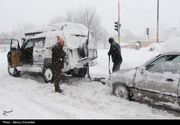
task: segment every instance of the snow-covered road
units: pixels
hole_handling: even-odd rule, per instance
[[[65,119],[97,119],[101,118],[110,119],[142,119],[140,118],[150,119],[179,118],[171,114],[170,114],[165,111],[154,109],[150,107],[145,104],[140,104],[136,102],[132,102],[118,98],[112,95],[111,94],[111,89],[109,86],[96,82],[91,82],[87,78],[83,79],[74,79],[71,84],[66,84],[60,85],[64,91],[64,95],[54,92],[54,88],[53,84],[44,84],[42,77],[36,78],[28,75],[24,75],[19,78],[15,78],[10,76],[7,71],[7,62],[6,53],[0,53],[0,119]],[[157,54],[157,52],[150,52],[146,49],[136,50],[122,49],[123,61],[122,68],[130,67],[138,65],[144,62],[151,57]],[[97,65],[91,67],[90,72],[92,77],[103,76],[108,77],[108,63],[107,50],[100,49],[102,50],[98,50],[98,54]],[[4,116],[3,114],[4,111],[13,111]]]

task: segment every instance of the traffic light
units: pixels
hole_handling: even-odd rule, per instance
[[[118,22],[115,22],[115,26],[114,24],[115,28],[115,29],[118,33]]]
[[[146,28],[146,34],[149,35],[149,28]]]
[[[121,25],[119,24],[117,23],[119,22],[115,22],[115,26],[114,24],[115,28],[115,30],[118,32]]]

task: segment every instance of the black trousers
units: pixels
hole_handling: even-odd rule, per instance
[[[115,72],[120,70],[121,62],[114,62],[113,66],[112,71]]]
[[[62,71],[57,69],[57,71],[56,69],[53,73],[53,78],[54,76],[53,80],[55,88],[56,89],[58,90],[60,87],[61,86],[58,84],[62,84],[60,82],[62,78]]]

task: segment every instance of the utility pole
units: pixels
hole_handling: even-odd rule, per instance
[[[120,26],[121,28],[120,19],[120,1],[118,0],[118,25],[119,23],[118,28],[118,42],[120,45]]]
[[[157,43],[159,43],[159,0],[157,0],[157,37],[156,35],[157,39]]]
[[[120,26],[121,28],[120,19],[120,4],[119,0],[118,1],[118,21],[113,23],[115,24],[114,25],[115,29],[118,33],[118,42],[120,45]]]

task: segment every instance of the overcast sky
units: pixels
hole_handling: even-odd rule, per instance
[[[101,18],[101,21],[103,25],[111,34],[115,34],[114,27],[114,23],[117,19],[117,0],[0,0],[0,32],[9,32],[17,28],[17,26],[24,23],[28,23],[38,25],[48,24],[50,20],[57,16],[63,15],[65,11],[69,9],[83,7],[91,6],[96,7],[97,12]],[[150,27],[152,31],[156,31],[156,6],[157,0],[120,0],[121,6],[120,12],[121,14],[121,21],[123,29],[130,29],[133,33],[140,34],[144,33],[146,27]],[[178,27],[180,24],[180,0],[160,0],[160,30],[165,29],[169,27]]]

